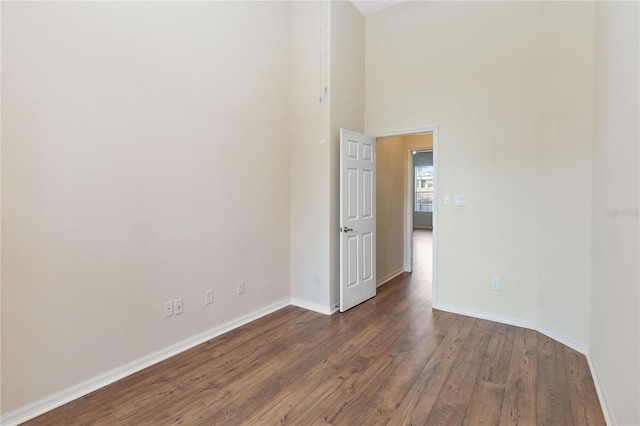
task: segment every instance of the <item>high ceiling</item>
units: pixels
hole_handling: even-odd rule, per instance
[[[406,0],[351,0],[355,7],[365,16],[367,16],[380,11],[396,5]]]

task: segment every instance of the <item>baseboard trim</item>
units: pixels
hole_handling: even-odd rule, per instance
[[[589,367],[596,391],[603,413],[605,420],[606,425],[613,425],[617,424],[614,420],[609,414],[609,410],[608,407],[610,406],[603,390],[598,376],[598,372],[589,353],[586,356]]]
[[[325,306],[295,298],[290,298],[290,304],[298,307],[320,313],[326,315],[331,315],[336,312],[335,308],[329,306]]]
[[[586,356],[588,353],[588,348],[582,344],[578,343],[555,331],[531,321],[475,310],[456,306],[438,303],[433,305],[434,309],[487,320],[520,327],[534,330],[539,332],[569,347]]]
[[[241,326],[265,316],[289,305],[289,299],[284,299],[194,336],[117,368],[92,378],[86,381],[49,396],[8,413],[0,418],[0,425],[10,426],[20,424],[86,395],[151,366]]]
[[[378,280],[376,287],[379,287],[383,285],[397,277],[405,272],[404,268],[400,268],[393,272]]]

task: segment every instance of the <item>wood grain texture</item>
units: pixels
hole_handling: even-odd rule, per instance
[[[564,346],[564,350],[565,364],[570,396],[573,420],[575,424],[584,425],[594,425],[601,426],[606,424],[599,402],[597,394],[593,385],[593,381],[586,358],[571,348]]]
[[[537,401],[536,397],[537,383],[537,347],[538,333],[534,331],[520,328],[516,328],[515,337],[505,391],[500,421],[500,425],[528,425],[537,424],[536,409]]]
[[[464,415],[462,424],[470,426],[491,425],[499,425],[504,397],[505,386],[487,381],[479,380],[474,387],[470,402]]]
[[[415,231],[414,273],[403,274],[380,288],[377,296],[345,313],[326,316],[291,306],[225,334],[30,421],[27,425],[99,425],[116,426],[161,425],[400,425],[404,424],[485,425],[603,425],[604,420],[585,357],[534,331],[434,310],[431,306],[431,231]]]
[[[563,345],[548,337],[540,334],[538,338],[537,405],[537,417],[539,424],[546,425],[560,425],[573,424],[572,410],[569,389],[565,367]]]

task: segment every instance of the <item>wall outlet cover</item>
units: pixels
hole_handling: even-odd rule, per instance
[[[173,308],[175,316],[183,313],[183,299],[181,298],[174,300],[174,308]]]
[[[498,278],[493,278],[491,281],[491,289],[495,291],[499,291],[500,289],[500,279]]]
[[[174,307],[173,306],[173,301],[168,301],[164,303],[164,317],[166,318],[172,316],[173,316],[174,312],[173,311]]]

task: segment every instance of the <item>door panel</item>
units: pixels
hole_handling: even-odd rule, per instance
[[[363,236],[363,270],[362,274],[363,280],[369,280],[373,277],[373,233],[364,233]]]
[[[347,265],[347,269],[349,274],[347,283],[348,287],[352,287],[358,284],[358,275],[357,271],[358,257],[358,236],[348,236],[347,239],[348,252]]]
[[[341,236],[341,255],[340,310],[344,311],[376,295],[376,278],[375,269],[376,265],[375,234],[376,225],[375,220],[375,173],[376,169],[375,138],[341,128],[340,155],[341,159],[340,174],[341,200],[340,204]]]
[[[373,204],[373,172],[370,170],[363,170],[363,209],[363,218],[372,218],[374,209]]]

